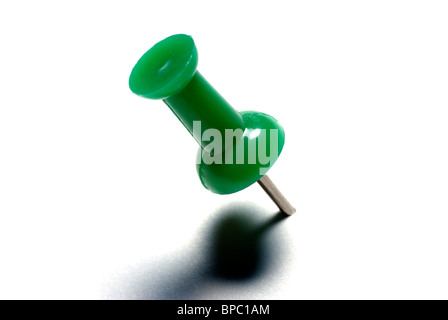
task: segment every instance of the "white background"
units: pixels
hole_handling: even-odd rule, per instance
[[[346,299],[387,299],[448,298],[448,3],[442,1],[163,1],[1,1],[0,14],[0,298],[119,299],[189,298]],[[277,117],[287,131],[284,151],[269,176],[297,208],[297,214],[268,228],[256,243],[259,249],[253,272],[242,279],[219,278],[211,266],[214,258],[214,230],[223,226],[222,219],[244,217],[256,230],[277,213],[276,207],[257,184],[235,195],[219,196],[204,190],[194,170],[196,143],[163,103],[133,96],[128,87],[128,76],[138,58],[156,42],[174,33],[192,34],[199,51],[199,70],[237,110],[259,110]]]

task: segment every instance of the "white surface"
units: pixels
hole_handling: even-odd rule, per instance
[[[76,1],[3,1],[0,5],[0,261],[0,298],[282,298],[291,299],[338,298],[448,298],[448,18],[448,4],[444,1],[277,1],[227,1],[220,4],[210,1]],[[192,34],[199,49],[199,70],[237,110],[253,109],[272,114],[286,127],[286,148],[269,175],[297,209],[297,214],[273,227],[263,240],[261,271],[242,281],[222,279],[209,275],[212,252],[209,240],[220,220],[231,211],[253,216],[255,226],[275,215],[276,208],[257,184],[235,195],[217,196],[202,188],[194,168],[196,144],[162,102],[137,98],[127,87],[128,76],[137,59],[156,42],[173,33]]]

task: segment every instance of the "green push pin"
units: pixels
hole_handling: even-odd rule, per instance
[[[142,56],[132,70],[129,81],[130,89],[137,95],[152,99],[162,99],[200,145],[197,160],[197,172],[204,187],[217,194],[231,194],[258,182],[283,213],[290,215],[296,211],[279,191],[266,174],[281,153],[284,143],[284,130],[277,120],[266,114],[252,111],[238,112],[213,88],[197,70],[198,54],[193,40],[190,36],[179,34],[169,37],[156,44]]]

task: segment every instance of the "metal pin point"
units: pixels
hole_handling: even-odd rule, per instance
[[[288,215],[293,215],[296,211],[296,210],[283,195],[268,176],[264,175],[261,179],[258,180],[258,183],[269,196],[282,212]]]

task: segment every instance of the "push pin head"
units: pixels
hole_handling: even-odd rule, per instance
[[[130,89],[136,94],[147,98],[156,99],[165,99],[183,89],[190,81],[196,71],[198,60],[197,50],[192,38],[186,35],[179,34],[169,37],[155,45],[142,56],[132,71],[129,81]]]
[[[250,111],[238,112],[213,88],[197,70],[198,56],[196,47],[193,40],[190,36],[180,34],[169,37],[155,45],[141,57],[132,71],[129,81],[130,88],[135,94],[152,99],[162,99],[196,140],[200,146],[197,159],[197,170],[201,181],[206,188],[216,193],[223,194],[230,194],[241,190],[258,181],[263,185],[262,178],[277,159],[283,148],[285,135],[282,126],[272,117],[263,113]],[[288,209],[282,209],[284,213],[292,214],[293,209],[291,205]],[[279,193],[275,193],[273,200],[278,199]]]

